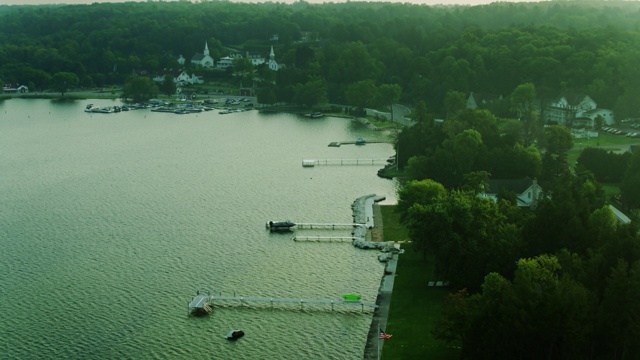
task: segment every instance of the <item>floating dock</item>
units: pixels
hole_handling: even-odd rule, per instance
[[[341,229],[348,229],[356,227],[365,227],[367,224],[351,223],[297,223],[294,228],[301,229],[328,229],[332,230]]]
[[[198,290],[197,294],[188,305],[189,314],[196,315],[205,315],[209,313],[212,309],[209,305],[209,300],[210,294],[201,294]]]
[[[215,302],[226,301],[239,302],[241,305],[253,302],[269,303],[273,308],[273,305],[278,303],[299,304],[302,310],[305,304],[330,305],[333,312],[335,305],[360,306],[362,311],[366,308],[370,308],[374,309],[378,307],[375,303],[367,302],[360,300],[353,300],[337,299],[333,300],[329,299],[310,299],[288,298],[264,297],[247,297],[232,295],[234,296],[225,296],[221,295],[213,295],[208,297],[209,304],[212,308]]]
[[[354,145],[358,144],[363,145],[364,143],[356,141],[357,140],[353,140],[351,141],[346,141],[332,142],[327,146],[332,147],[339,147],[342,145]],[[381,143],[386,143],[393,144],[393,142],[391,141],[377,140],[366,140],[365,142],[366,144]]]
[[[224,301],[239,302],[240,305],[247,305],[252,302],[267,303],[273,308],[274,304],[282,303],[291,304],[299,304],[302,310],[305,304],[320,305],[330,305],[332,312],[336,306],[346,305],[349,306],[360,306],[363,313],[366,308],[376,309],[378,305],[374,303],[362,301],[361,299],[347,299],[343,298],[339,299],[311,299],[289,298],[263,297],[251,297],[237,296],[234,292],[234,296],[225,296],[220,293],[219,295],[201,294],[199,291],[189,304],[189,315],[205,315],[209,313],[213,310],[213,306],[216,301],[220,302]]]
[[[343,166],[350,165],[381,165],[389,163],[387,158],[379,159],[381,158],[367,158],[363,159],[302,159],[302,167],[311,167],[323,165],[325,166],[332,165],[339,165]]]
[[[362,239],[359,237],[340,237],[320,236],[294,236],[291,240],[298,242],[351,242],[357,239]]]

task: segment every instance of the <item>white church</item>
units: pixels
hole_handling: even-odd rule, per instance
[[[207,42],[205,42],[205,47],[203,53],[197,53],[193,55],[190,62],[194,65],[200,65],[206,68],[210,68],[214,66],[214,59],[210,55]],[[185,64],[186,60],[181,54],[178,59],[178,63],[181,65]]]

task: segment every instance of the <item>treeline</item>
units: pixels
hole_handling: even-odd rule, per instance
[[[0,78],[4,83],[25,84],[34,89],[47,89],[53,75],[60,72],[77,74],[80,86],[122,85],[132,73],[154,74],[163,70],[180,68],[176,61],[181,53],[188,59],[208,41],[212,56],[217,58],[229,52],[228,46],[266,54],[271,45],[275,45],[278,62],[286,67],[276,75],[260,70],[262,96],[272,102],[303,102],[313,107],[313,98],[338,103],[348,103],[350,86],[358,82],[369,81],[376,85],[399,85],[402,101],[411,105],[423,100],[435,114],[444,114],[444,96],[449,91],[490,93],[506,96],[520,84],[534,83],[541,99],[576,92],[590,95],[601,108],[615,109],[617,118],[640,116],[635,100],[640,97],[640,67],[639,4],[634,2],[552,2],[517,4],[505,3],[468,7],[433,7],[407,4],[373,3],[310,4],[303,2],[292,4],[266,3],[256,4],[204,1],[196,4],[188,2],[160,2],[51,6],[0,6]],[[514,115],[508,107],[499,116]],[[269,39],[276,34],[279,40],[273,44]],[[220,74],[210,74],[208,78],[218,78]]]
[[[454,291],[446,299],[441,316],[433,333],[434,337],[461,347],[462,358],[476,359],[639,359],[640,354],[640,229],[637,222],[625,223],[617,219],[597,178],[614,176],[629,188],[622,192],[624,202],[637,201],[640,181],[640,152],[622,155],[591,149],[582,153],[577,173],[567,167],[567,152],[572,148],[572,139],[567,129],[560,126],[546,127],[537,138],[537,146],[523,147],[522,125],[511,128],[486,110],[459,110],[440,124],[423,115],[425,106],[419,103],[417,110],[417,124],[402,131],[397,147],[409,155],[405,168],[408,179],[399,192],[397,208],[408,231],[414,249],[434,259],[436,278],[449,280]],[[530,175],[539,179],[544,195],[533,210],[524,210],[518,207],[515,194],[505,191],[499,193],[497,202],[484,197],[490,178],[515,178]]]

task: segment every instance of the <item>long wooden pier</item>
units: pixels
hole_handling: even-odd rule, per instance
[[[207,312],[213,309],[214,303],[224,301],[237,302],[241,305],[246,305],[252,302],[269,303],[272,307],[277,303],[299,304],[302,310],[306,304],[321,305],[330,305],[333,312],[335,306],[360,306],[362,312],[366,308],[370,308],[374,309],[378,307],[377,304],[360,300],[328,299],[311,299],[289,298],[265,297],[253,297],[237,296],[234,292],[234,296],[225,296],[220,293],[219,295],[199,294],[195,297],[189,305],[189,309],[190,313],[197,311],[208,309]]]
[[[355,236],[347,237],[343,237],[321,236],[294,236],[291,240],[298,242],[351,242],[356,239],[363,239],[360,237],[353,237]]]
[[[359,143],[356,141],[350,140],[351,141],[346,141],[332,142],[327,146],[332,147],[339,147],[342,145],[354,145]],[[387,143],[392,144],[393,142],[392,141],[378,140],[366,140],[366,142],[364,143],[360,143],[362,145],[366,144],[381,143]]]
[[[349,165],[380,165],[387,164],[387,158],[367,158],[361,159],[358,158],[354,159],[302,159],[302,167],[308,167],[334,165],[344,166]]]
[[[348,229],[356,227],[362,227],[366,226],[365,224],[355,223],[296,223],[295,228],[298,229],[328,229],[332,230],[339,229]]]

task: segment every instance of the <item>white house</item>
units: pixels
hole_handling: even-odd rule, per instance
[[[159,74],[153,77],[153,81],[161,83],[164,81],[166,75],[170,75],[173,76],[173,80],[176,84],[180,85],[195,84],[203,84],[205,80],[202,80],[202,76],[198,75],[194,73],[190,75],[185,71],[178,71],[171,73],[165,73]]]
[[[519,179],[489,179],[489,188],[485,190],[481,196],[487,198],[497,201],[498,194],[503,191],[509,191],[516,194],[517,204],[520,207],[535,207],[543,195],[542,189],[538,184],[536,179],[532,179],[528,177],[526,177]]]
[[[216,64],[216,68],[223,69],[233,66],[233,61],[237,58],[241,58],[241,54],[231,54],[231,55],[223,57],[218,60]]]
[[[585,112],[597,109],[597,103],[587,95],[577,95],[575,96],[562,96],[546,105],[544,109],[544,119],[546,123],[554,123],[560,125],[567,125],[568,121],[582,117]]]
[[[592,109],[594,110],[583,111],[579,117],[577,116],[574,122],[574,125],[583,125],[587,127],[594,127],[596,118],[600,117],[603,120],[602,125],[606,126],[615,124],[615,119],[614,114],[612,110],[604,109]]]
[[[28,93],[29,91],[28,87],[24,85],[21,85],[16,88],[10,86],[6,86],[2,89],[4,93]]]
[[[265,58],[258,55],[251,55],[247,52],[245,55],[245,58],[249,59],[254,66],[262,65],[266,63],[269,69],[276,71],[280,68],[279,64],[275,60],[275,54],[272,46],[271,46],[269,58],[268,60]],[[238,54],[231,54],[231,55],[223,57],[218,60],[216,64],[216,68],[221,69],[225,69],[229,67],[233,66],[233,61],[238,58],[242,58],[242,55]]]

